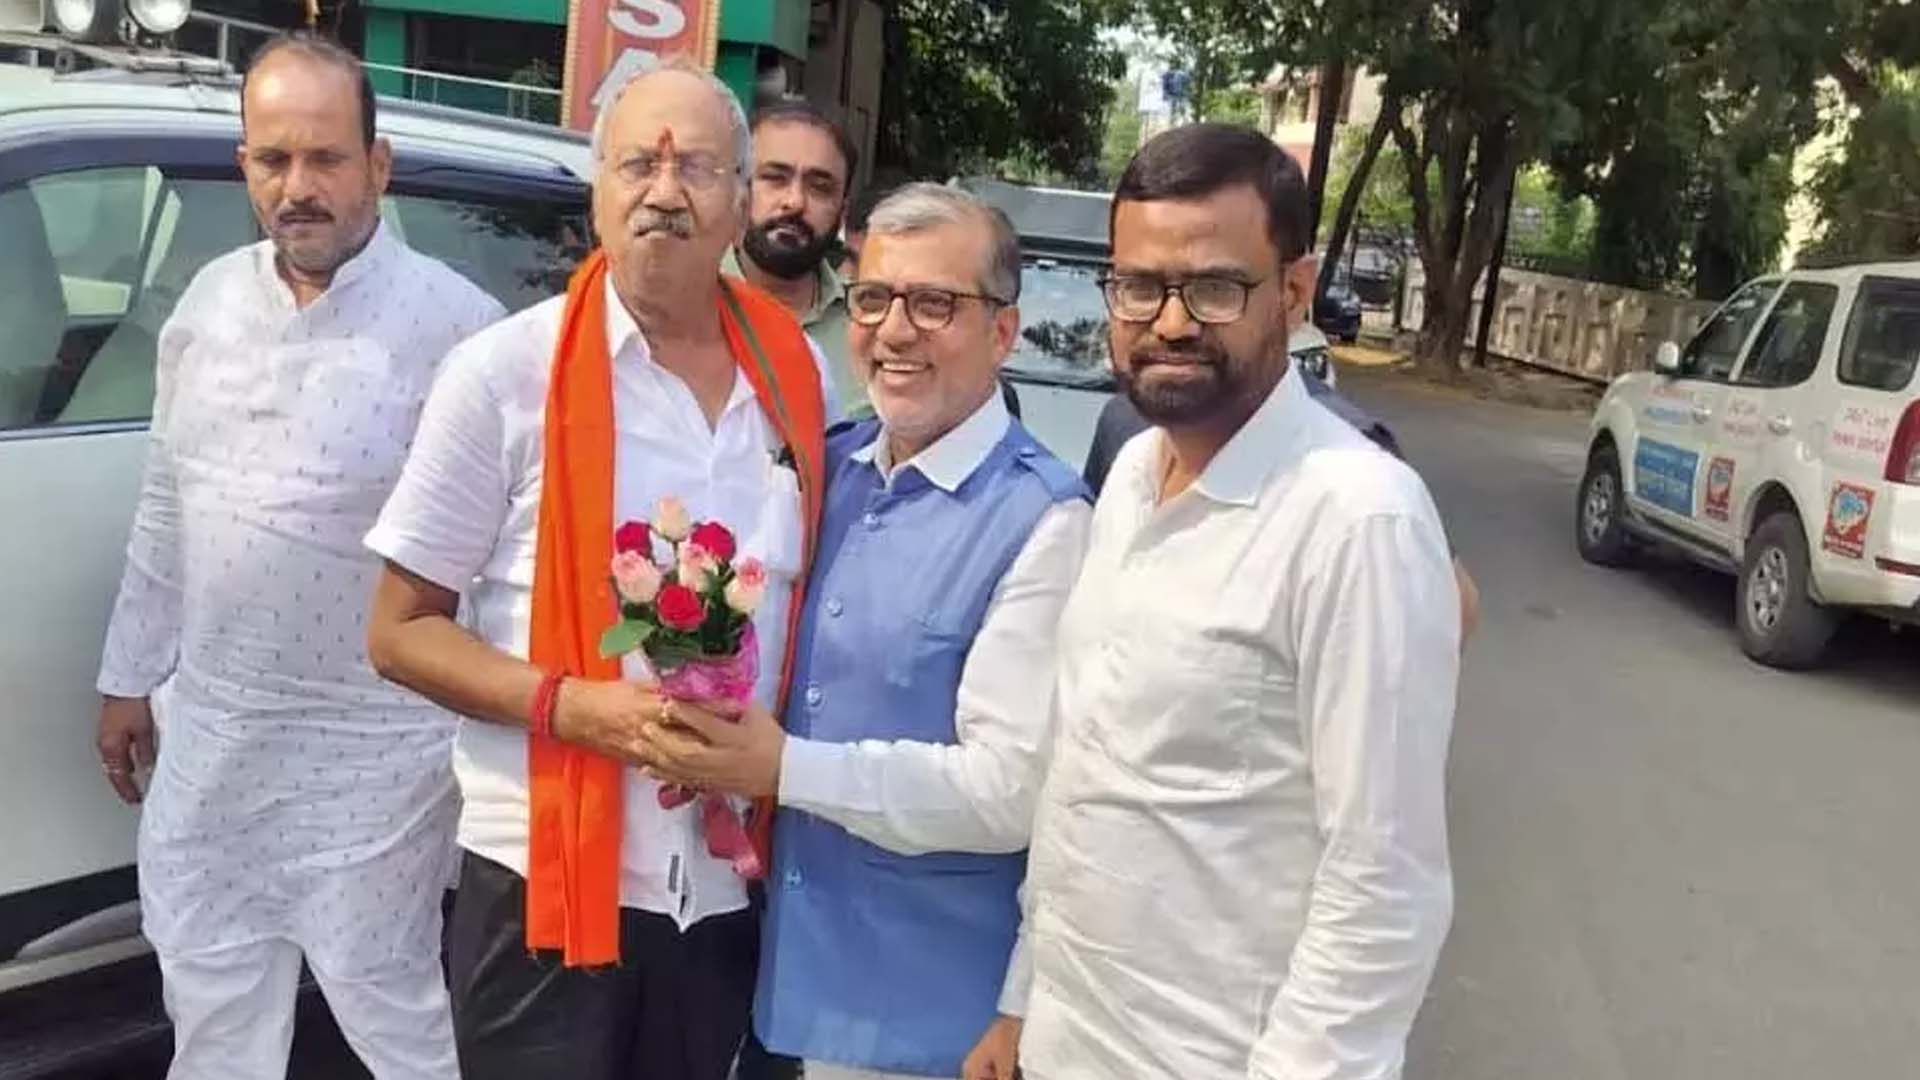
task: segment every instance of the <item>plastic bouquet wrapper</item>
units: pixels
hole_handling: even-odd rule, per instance
[[[738,550],[732,532],[717,522],[692,523],[679,499],[667,498],[658,503],[652,521],[628,521],[616,530],[611,576],[620,604],[620,618],[602,634],[599,652],[609,658],[640,651],[659,678],[661,692],[673,700],[730,704],[743,708],[750,702],[759,671],[759,653],[751,617],[765,598],[765,568],[755,559],[734,560]],[[659,789],[660,806],[671,810],[697,800],[709,853],[728,860],[741,878],[758,879],[766,870],[751,845],[739,808],[725,795],[668,784]],[[671,553],[663,562],[654,558],[658,547]]]

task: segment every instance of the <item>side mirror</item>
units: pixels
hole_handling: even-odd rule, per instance
[[[1679,374],[1681,367],[1681,356],[1679,347],[1673,341],[1664,341],[1656,348],[1653,359],[1653,370],[1659,374],[1671,376]]]

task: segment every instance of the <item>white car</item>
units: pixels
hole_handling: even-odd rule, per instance
[[[156,335],[181,291],[207,260],[260,237],[234,157],[240,128],[233,82],[97,70],[67,79],[44,69],[0,63],[0,382],[0,697],[0,1004],[0,1073],[10,1078],[106,1065],[140,1041],[166,1037],[138,924],[133,862],[137,811],[121,804],[103,781],[94,745],[100,699],[93,689],[104,630],[119,579],[146,446]],[[516,311],[561,289],[586,244],[588,145],[573,132],[383,99],[378,123],[395,148],[393,177],[382,213],[412,247],[448,262]]]
[[[1616,379],[1593,418],[1588,465],[1579,489],[1576,539],[1581,556],[1596,564],[1622,565],[1640,543],[1663,544],[1738,577],[1736,620],[1742,648],[1759,662],[1789,668],[1816,665],[1843,617],[1853,612],[1907,624],[1920,623],[1920,390],[1915,378],[1920,352],[1920,261],[1801,271],[1758,279],[1737,291],[1682,349],[1668,342],[1657,349],[1653,370]]]

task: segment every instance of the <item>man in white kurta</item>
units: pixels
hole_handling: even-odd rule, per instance
[[[414,252],[374,219],[372,233],[305,304],[313,276],[285,273],[275,242],[266,241],[216,259],[194,279],[158,339],[157,393],[146,473],[98,686],[111,699],[150,702],[160,749],[143,805],[138,849],[144,932],[157,951],[176,1035],[175,1078],[284,1076],[303,954],[349,1041],[377,1077],[455,1077],[451,1023],[439,963],[440,906],[451,868],[457,801],[450,765],[453,717],[374,674],[365,657],[365,611],[380,564],[360,543],[398,477],[433,375],[450,346],[499,317],[499,303],[441,264]],[[289,71],[335,62],[287,55],[274,60]],[[358,112],[349,88],[337,107]],[[350,207],[331,214],[351,225]]]
[[[1458,671],[1459,602],[1437,513],[1416,474],[1315,401],[1285,357],[1287,309],[1314,284],[1303,262],[1304,188],[1297,166],[1257,131],[1198,124],[1157,136],[1135,158],[1115,191],[1114,275],[1106,287],[1117,376],[1152,428],[1122,449],[1095,512],[1085,564],[1061,619],[1055,739],[1033,831],[1025,925],[1001,1006],[1024,1020],[1019,1064],[1033,1080],[1386,1080],[1401,1075],[1406,1039],[1452,915],[1443,782]]]

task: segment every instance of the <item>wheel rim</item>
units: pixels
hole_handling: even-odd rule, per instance
[[[1770,547],[1759,555],[1747,587],[1747,606],[1752,625],[1762,633],[1771,634],[1778,626],[1784,610],[1790,573],[1786,552],[1777,547]]]
[[[1602,473],[1591,480],[1583,506],[1582,527],[1589,546],[1597,546],[1603,543],[1611,526],[1616,500],[1615,482],[1611,473]]]

